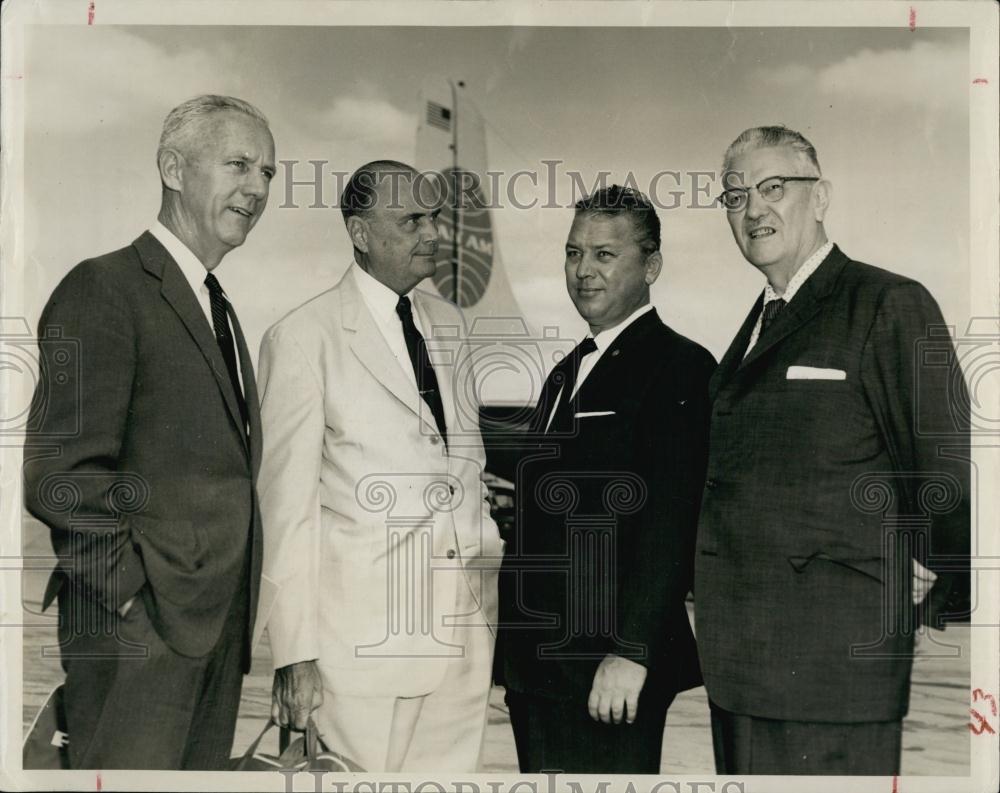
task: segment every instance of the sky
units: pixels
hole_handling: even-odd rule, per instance
[[[578,170],[587,186],[602,169],[619,181],[631,172],[641,188],[659,171],[713,172],[728,144],[746,127],[780,122],[810,137],[834,193],[825,229],[849,256],[914,277],[936,296],[949,323],[963,329],[970,315],[969,206],[969,63],[967,30],[936,28],[493,28],[113,26],[32,26],[25,56],[25,315],[33,326],[52,287],[79,260],[127,245],[153,222],[160,203],[155,151],[163,118],[173,106],[198,93],[234,94],[258,106],[270,118],[279,160],[296,162],[295,179],[312,175],[308,160],[324,160],[326,169],[348,172],[372,158],[414,159],[419,85],[429,73],[460,80],[486,120],[490,169],[503,171],[536,170],[542,174],[537,190],[519,188],[521,200],[550,194],[541,160],[561,160],[557,174]],[[243,247],[228,255],[216,272],[235,306],[254,352],[265,329],[303,301],[336,283],[352,256],[338,209],[312,208],[313,188],[294,188],[295,207],[285,206],[287,167],[280,167],[267,210]],[[737,251],[722,209],[686,206],[694,197],[688,179],[681,207],[662,210],[664,267],[651,298],[666,323],[721,356],[765,282]],[[587,331],[564,291],[563,249],[573,213],[568,208],[509,208],[493,211],[494,243],[518,303],[531,328],[556,327],[562,337],[579,338]],[[324,203],[334,204],[336,182],[332,177],[323,181]],[[566,199],[569,180],[557,175],[556,195]],[[663,200],[674,182],[660,182]]]

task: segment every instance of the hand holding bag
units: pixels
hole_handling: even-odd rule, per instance
[[[314,721],[310,718],[304,735],[295,739],[277,756],[257,752],[258,747],[264,737],[276,723],[273,719],[268,720],[261,733],[251,744],[243,756],[231,758],[229,770],[240,771],[271,771],[281,769],[302,771],[359,772],[365,771],[358,764],[338,753],[329,749],[323,742]]]

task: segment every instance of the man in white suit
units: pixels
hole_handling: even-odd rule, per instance
[[[457,306],[415,286],[434,272],[438,239],[436,212],[420,200],[418,174],[404,163],[378,161],[360,167],[346,187],[340,203],[356,259],[338,284],[290,313],[264,335],[260,363],[264,456],[259,485],[265,530],[264,575],[276,593],[267,623],[275,669],[272,713],[279,722],[303,730],[311,713],[326,744],[352,758],[368,771],[475,771],[486,723],[496,619],[496,577],[503,545],[490,515],[481,478],[485,458],[469,384],[456,382],[456,374],[470,371],[463,319]]]

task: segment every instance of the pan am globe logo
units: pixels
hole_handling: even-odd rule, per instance
[[[441,295],[465,308],[476,305],[483,298],[489,283],[493,262],[493,238],[489,213],[477,176],[472,172],[448,168],[441,173],[448,194],[438,219],[439,245],[436,260],[437,267],[432,279]],[[456,253],[457,259],[458,289],[454,283]],[[457,205],[454,198],[456,191],[461,198]]]

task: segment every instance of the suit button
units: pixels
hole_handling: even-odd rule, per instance
[[[438,445],[439,441],[439,437],[436,435],[430,437],[430,441],[432,445]]]
[[[456,551],[453,549],[449,549],[446,555],[448,559],[454,559],[456,555]]]
[[[710,490],[714,490],[718,485],[716,481],[712,479],[708,479],[705,483],[705,487]]]

